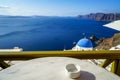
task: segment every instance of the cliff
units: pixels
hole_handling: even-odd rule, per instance
[[[107,39],[104,38],[97,41],[98,42],[99,42],[97,47],[96,48],[96,49],[101,50],[101,49],[104,50],[108,50],[112,47],[119,45],[120,45],[120,33],[116,33],[115,35],[114,33],[114,36],[110,38],[105,38]]]
[[[103,13],[90,13],[92,14],[84,15],[78,15],[78,19],[79,18],[92,19],[92,20],[101,21],[111,21],[120,20],[120,13],[111,13],[107,14]]]

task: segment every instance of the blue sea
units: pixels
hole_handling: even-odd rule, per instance
[[[37,17],[1,17],[0,20],[0,49],[3,49],[12,48],[16,46],[22,48],[23,48],[24,51],[32,51],[57,50],[63,50],[64,48],[69,49],[70,49],[76,44],[73,44],[73,42],[77,42],[80,39],[84,37],[82,33],[86,33],[86,37],[88,38],[92,35],[94,35],[98,37],[99,38],[103,38],[103,37],[107,38],[113,36],[113,34],[118,32],[118,31],[102,26],[103,25],[108,23],[109,22],[98,21],[83,19],[72,17],[39,17],[35,16]]]

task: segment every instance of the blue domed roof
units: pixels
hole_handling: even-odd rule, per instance
[[[91,40],[84,38],[80,40],[79,40],[77,44],[76,45],[80,47],[84,47],[89,48],[93,47]]]

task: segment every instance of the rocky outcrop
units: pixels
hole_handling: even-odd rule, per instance
[[[92,14],[84,15],[78,15],[78,19],[79,18],[92,19],[92,20],[101,21],[111,21],[120,20],[120,13],[111,13],[107,14],[103,13],[90,13]]]
[[[98,43],[98,47],[97,45],[96,49],[101,50],[108,50],[112,47],[116,46],[120,44],[120,33],[116,33],[118,34],[114,34],[114,36],[110,38],[105,39],[105,38],[102,39],[100,43]],[[99,40],[98,39],[98,41],[99,41]]]

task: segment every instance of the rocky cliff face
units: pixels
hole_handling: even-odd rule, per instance
[[[111,13],[107,14],[103,13],[94,13],[96,14],[92,13],[88,15],[79,15],[78,18],[82,18],[95,20],[100,21],[111,21],[120,20],[120,13]]]
[[[108,50],[112,47],[119,45],[120,45],[120,33],[116,33],[118,34],[114,34],[114,36],[110,38],[104,39],[106,38],[103,38],[96,48],[96,49],[101,50],[101,49],[104,50]],[[98,41],[99,41],[99,40],[98,39]]]

